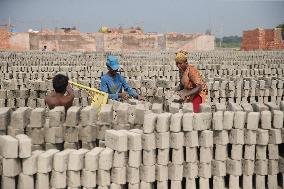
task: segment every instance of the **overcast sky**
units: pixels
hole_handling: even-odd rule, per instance
[[[272,28],[284,22],[284,0],[273,1],[269,0],[250,0],[248,1],[242,0],[148,0],[52,0],[0,0],[0,25],[7,23],[10,16],[11,24],[16,25],[16,31],[26,31],[30,28],[38,31],[42,28],[67,27],[77,26],[81,31],[88,32],[96,32],[101,26],[118,27],[120,26],[125,27],[138,26],[143,27],[146,32],[177,32],[196,33],[194,32],[204,33],[209,27],[216,36],[241,35],[243,30],[253,29],[258,27],[267,28]]]

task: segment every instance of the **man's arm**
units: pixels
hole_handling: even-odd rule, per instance
[[[201,91],[202,87],[199,85],[194,88],[190,90],[184,89],[180,92],[182,93],[186,96],[193,96],[197,94]]]
[[[135,92],[136,91],[132,89],[128,84],[124,78],[124,77],[121,76],[121,78],[122,84],[126,92],[131,96],[135,98],[138,98],[139,95]]]
[[[68,84],[67,88],[66,86],[67,96],[69,96],[73,98],[74,98],[74,91],[70,84]]]
[[[108,98],[115,100],[117,100],[119,98],[119,94],[117,93],[113,94],[109,94],[108,91],[107,83],[106,79],[103,78],[101,79],[100,90],[106,93],[108,93]]]

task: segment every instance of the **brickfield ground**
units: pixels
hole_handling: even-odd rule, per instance
[[[174,60],[174,52],[149,52],[115,53],[123,66],[123,74],[133,88],[145,96],[148,101],[142,102],[132,99],[128,102],[109,101],[100,111],[89,105],[90,98],[87,93],[76,89],[74,104],[66,113],[62,106],[51,110],[47,109],[42,98],[52,90],[51,79],[56,73],[65,73],[74,81],[93,87],[98,87],[100,76],[107,71],[105,65],[105,53],[97,53],[13,52],[0,52],[0,106],[0,159],[1,188],[36,189],[52,188],[57,189],[65,188],[134,189],[198,188],[202,189],[243,188],[271,189],[284,188],[284,159],[283,146],[284,136],[283,121],[284,103],[283,99],[284,69],[284,51],[259,51],[251,52],[229,51],[211,51],[190,53],[189,61],[199,69],[209,88],[207,103],[201,105],[201,113],[193,113],[192,103],[178,104],[171,101],[176,97],[172,89],[178,82],[179,76]]]

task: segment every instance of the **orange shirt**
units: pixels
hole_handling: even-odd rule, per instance
[[[198,85],[201,85],[202,88],[198,95],[200,95],[202,99],[202,103],[203,103],[207,100],[206,99],[208,92],[208,88],[206,83],[204,82],[203,81],[199,72],[193,65],[189,64],[186,70],[183,74],[182,79],[182,83],[184,86],[184,88],[190,90],[194,88]],[[188,101],[191,101],[191,98],[188,98]]]

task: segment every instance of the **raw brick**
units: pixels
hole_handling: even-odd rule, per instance
[[[229,111],[225,111],[224,113],[223,124],[224,130],[231,130],[233,128],[234,118],[234,112]]]
[[[0,110],[0,130],[6,130],[9,124],[10,124],[11,118],[12,109],[9,107],[1,107]]]
[[[30,127],[36,127],[34,128],[42,127],[44,126],[46,117],[45,115],[45,111],[47,111],[43,108],[36,108],[31,111],[30,120],[29,128]],[[51,118],[52,120],[52,117]]]
[[[227,174],[238,176],[242,175],[242,164],[240,160],[236,160],[228,159],[227,158],[226,165]]]
[[[157,132],[165,132],[169,131],[171,122],[171,118],[172,114],[168,113],[162,113],[157,116],[157,121],[156,126],[155,128]]]
[[[107,148],[102,151],[101,152],[99,156],[99,169],[106,170],[110,170],[112,166],[113,160],[113,153],[114,153],[112,149],[108,148]]]
[[[80,115],[80,124],[81,126],[85,126],[94,125],[97,119],[97,113],[98,113],[97,109],[93,106],[88,106],[86,107],[85,107],[81,110]]]
[[[218,161],[214,160],[211,162],[212,170],[212,175],[215,176],[226,176],[226,162],[222,161]]]
[[[281,144],[282,142],[281,129],[270,129],[269,132],[269,144]]]
[[[212,174],[211,173],[211,163],[199,163],[199,167],[198,176],[204,178],[211,178]]]
[[[18,140],[8,135],[3,135],[1,136],[0,137],[0,155],[4,157],[5,158],[17,158],[18,156]]]
[[[248,129],[244,131],[244,143],[249,145],[253,145],[256,144],[256,140],[257,136],[256,138],[257,134],[256,131],[252,130],[248,130]]]
[[[78,149],[80,150],[75,150],[70,152],[69,154],[68,165],[68,170],[75,171],[79,171],[83,169],[84,167],[84,162],[85,154],[90,150],[82,149]]]
[[[256,160],[255,163],[255,174],[262,175],[267,175],[268,171],[268,161],[266,160]]]
[[[58,106],[48,112],[49,120],[49,127],[56,127],[60,126],[64,123],[65,119],[65,108],[62,106]]]
[[[250,130],[256,130],[258,128],[260,117],[260,113],[258,112],[249,112],[247,118],[247,124],[246,128]]]
[[[272,120],[272,116],[270,111],[262,111],[261,114],[261,122],[260,127],[263,129],[270,129],[271,127]]]
[[[202,163],[208,163],[212,161],[213,156],[213,152],[212,148],[208,147],[200,147],[200,156],[199,154],[200,158],[199,161]]]
[[[22,173],[19,175],[18,182],[18,189],[30,189],[34,188],[34,177],[30,175],[26,175]]]
[[[198,140],[199,138],[199,145],[203,147],[213,147],[213,132],[209,130],[203,130],[205,131],[201,131]]]
[[[111,171],[111,182],[117,184],[125,184],[126,182],[126,167],[121,167],[123,168],[112,168]]]
[[[223,130],[223,120],[224,116],[223,115],[223,111],[216,111],[218,112],[214,112],[213,115],[213,119],[212,123],[213,121],[212,128],[214,130]]]
[[[67,179],[66,172],[67,171],[59,172],[53,170],[51,174],[50,185],[51,187],[56,188],[66,188],[67,183],[66,182]]]
[[[180,148],[178,149],[171,149],[172,151],[172,155],[171,159],[173,164],[182,164],[184,161],[184,148]]]
[[[143,166],[143,164],[140,168],[140,180],[144,182],[154,182],[155,180],[155,165],[149,166]]]
[[[130,150],[128,153],[128,164],[129,166],[139,168],[140,164],[141,166],[142,158],[142,151],[136,151]]]
[[[257,144],[260,145],[267,145],[269,141],[269,131],[267,130],[261,129],[257,129]]]
[[[145,150],[151,150],[156,149],[156,141],[155,134],[153,133],[149,133],[151,134],[142,134],[142,148]]]
[[[183,114],[181,113],[175,113],[177,114],[173,114],[171,117],[170,124],[170,131],[175,132],[180,132],[182,127],[182,120]]]
[[[140,180],[139,169],[140,168],[130,167],[128,165],[126,175],[127,176],[126,179],[128,183],[134,184],[138,184]],[[166,166],[165,166],[166,168],[168,167]]]
[[[37,173],[38,168],[37,166],[38,156],[44,152],[45,151],[38,150],[36,150],[32,152],[31,157],[22,159],[22,172],[27,175],[33,175]]]
[[[112,166],[116,168],[118,168],[125,167],[127,164],[127,157],[128,159],[127,154],[128,156],[127,152],[124,152],[114,151],[113,164]],[[88,161],[90,160],[86,160],[86,155],[85,157],[85,165],[87,162]],[[93,162],[92,163],[93,165]],[[85,166],[86,168],[86,165]]]
[[[182,124],[183,131],[192,131],[193,129],[193,113],[185,113],[184,115],[183,113]]]
[[[169,132],[164,132],[162,133],[156,133],[156,147],[160,149],[170,148],[169,147]]]
[[[238,129],[232,129],[229,134],[229,140],[231,144],[244,144],[244,130]]]
[[[243,151],[243,145],[241,145],[233,144],[231,150],[231,159],[236,160],[240,160],[242,159]]]
[[[1,173],[5,176],[10,177],[14,177],[20,174],[22,169],[21,168],[21,163],[20,159],[7,158],[3,158],[2,161],[2,165],[3,173]]]
[[[73,151],[75,150],[73,149],[67,149],[62,151],[61,151],[55,154],[53,158],[53,169],[58,172],[63,172],[67,170],[68,166],[69,154]]]
[[[168,165],[169,161],[169,149],[158,149],[157,158],[157,164],[164,165]]]
[[[188,178],[193,178],[191,179],[198,177],[198,173],[199,167],[198,169],[198,164],[197,162],[193,163],[189,162],[190,163],[184,163],[183,168],[183,177]]]
[[[153,133],[155,129],[157,123],[158,115],[154,113],[151,113],[147,114],[144,116],[143,131],[145,133]]]
[[[80,114],[81,107],[71,106],[73,107],[70,107],[67,111],[66,119],[65,124],[68,127],[74,127],[78,125],[79,124]]]
[[[199,130],[203,130],[210,129],[211,125],[212,115],[211,113],[196,113],[195,115],[194,113],[193,120],[193,129],[199,131]]]
[[[143,165],[145,165],[150,166],[155,164],[156,162],[156,150],[152,150],[146,151],[148,150],[143,150]]]
[[[246,116],[246,112],[238,111],[234,113],[234,126],[232,126],[236,129],[243,129],[245,124]]]
[[[197,149],[197,147],[186,147],[186,162],[197,162],[198,158]]]
[[[117,122],[120,123],[124,124],[128,123],[128,104],[126,103],[120,103],[118,106],[116,112],[117,110]]]
[[[213,143],[216,144],[223,145],[227,145],[229,142],[228,131],[224,130],[220,131],[214,131],[213,134]]]
[[[19,153],[19,158],[27,158],[31,156],[31,147],[32,143],[30,138],[26,135],[22,134],[18,135],[15,137],[18,139]]]
[[[244,148],[244,159],[251,160],[255,160],[255,145],[245,145]]]
[[[169,180],[176,181],[181,181],[183,177],[183,165],[178,165],[170,163],[168,166],[168,170]]]
[[[226,160],[228,156],[227,150],[227,146],[225,145],[215,145],[215,148],[214,159],[220,161],[226,161]]]
[[[278,110],[274,110],[273,113],[273,128],[282,128],[283,126],[283,112]]]
[[[58,152],[60,151],[55,149],[50,149],[45,152],[40,154],[38,157],[37,165],[38,169],[38,173],[47,173],[51,171],[52,170],[53,162],[53,156]]]
[[[102,106],[100,112],[98,114],[98,120],[106,124],[111,124],[113,120],[113,105],[111,104],[106,104]]]
[[[243,174],[246,175],[253,175],[254,173],[254,161],[252,160],[243,160],[242,162],[242,166]]]
[[[162,165],[156,165],[156,176],[155,174],[156,180],[161,182],[162,181],[167,181],[168,179],[168,166]]]
[[[175,133],[171,132],[170,135],[170,148],[178,149],[184,146],[184,133],[182,132]]]
[[[106,146],[114,150],[121,151],[127,151],[127,143],[128,141],[127,136],[124,132],[112,130],[107,130],[105,134],[105,142]]]
[[[267,156],[266,158],[267,154],[267,146],[263,145],[256,145],[256,159],[262,160],[266,160]]]
[[[97,185],[102,186],[109,186],[110,184],[110,171],[108,170],[100,170],[100,168],[97,172],[97,176],[96,181],[97,179]]]
[[[185,140],[184,142],[185,146],[190,147],[195,147],[199,146],[198,133],[197,131],[188,131],[190,132],[185,132],[184,140]]]
[[[128,150],[142,150],[142,138],[141,134],[136,133],[124,130],[120,130],[119,132],[122,132],[126,134],[127,136],[127,146]]]

